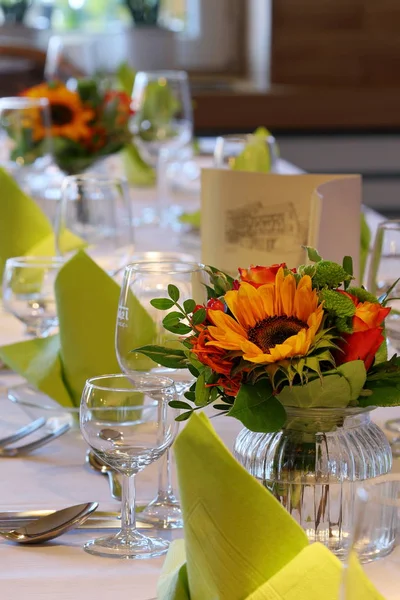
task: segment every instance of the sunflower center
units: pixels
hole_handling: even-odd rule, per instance
[[[72,121],[73,117],[73,112],[68,106],[61,104],[52,104],[50,108],[51,112],[51,119],[53,124],[58,126],[62,126],[68,124]]]
[[[308,328],[308,325],[302,321],[294,317],[280,316],[276,316],[267,318],[261,321],[248,331],[248,339],[262,349],[264,353],[268,353],[270,348],[272,348],[279,344],[282,344],[288,338],[298,333],[301,329]]]

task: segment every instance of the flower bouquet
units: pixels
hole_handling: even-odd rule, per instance
[[[47,98],[50,106],[54,158],[59,167],[68,174],[76,174],[82,172],[100,159],[120,151],[124,146],[131,142],[132,135],[129,130],[129,122],[132,112],[130,106],[130,97],[124,92],[111,89],[103,90],[98,80],[77,80],[77,91],[70,91],[63,83],[56,81],[35,86],[26,90],[22,95],[31,98]],[[45,130],[40,120],[32,123],[33,136],[39,148],[45,134]]]
[[[379,300],[364,288],[353,284],[353,266],[351,257],[345,257],[342,265],[322,259],[315,249],[307,248],[309,263],[290,270],[285,264],[241,269],[236,280],[212,267],[206,267],[210,280],[207,305],[201,306],[191,299],[179,304],[179,290],[171,284],[168,288],[169,298],[152,300],[154,308],[169,311],[162,322],[166,330],[181,336],[182,348],[147,346],[136,349],[163,366],[175,369],[187,367],[196,379],[183,400],[173,402],[182,412],[178,419],[185,420],[195,411],[209,405],[221,413],[238,419],[245,427],[236,439],[235,452],[237,459],[268,488],[304,527],[311,541],[322,541],[339,555],[343,553],[350,528],[354,482],[387,473],[391,467],[391,451],[385,436],[368,416],[372,407],[400,404],[400,357],[387,358],[384,324],[391,308],[386,306],[391,289]]]

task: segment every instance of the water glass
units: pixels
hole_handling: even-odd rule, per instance
[[[0,98],[0,165],[13,175],[16,180],[23,186],[29,183],[28,179],[35,173],[44,171],[52,162],[51,122],[49,101],[45,98],[11,97]]]
[[[182,71],[161,71],[147,72],[141,71],[136,74],[132,96],[132,106],[134,113],[132,124],[135,140],[144,159],[157,168],[157,192],[159,203],[159,211],[165,203],[165,179],[162,175],[165,170],[163,165],[170,155],[176,153],[191,142],[193,130],[193,122],[191,98],[187,73]],[[161,214],[157,214],[154,219],[162,220]]]
[[[123,179],[102,177],[97,175],[80,175],[67,177],[63,180],[61,199],[56,217],[56,243],[58,255],[69,255],[71,251],[71,233],[81,239],[86,251],[92,258],[96,262],[112,276],[123,266],[130,262],[133,251],[133,231],[129,195],[127,184]]]
[[[350,548],[344,572],[341,600],[357,600],[364,597],[372,597],[371,584],[377,589],[376,599],[380,598],[379,593],[387,600],[399,599],[400,549],[396,540],[396,535],[398,531],[400,508],[400,478],[398,474],[390,474],[379,478],[358,489],[355,510],[355,516]]]
[[[70,89],[76,89],[77,79],[89,76],[94,75],[98,62],[97,47],[94,39],[88,38],[87,34],[71,33],[71,34],[60,36],[59,35],[51,36],[48,43],[45,66],[45,78],[49,81],[57,80],[63,82]]]
[[[214,152],[214,166],[217,168],[229,168],[227,169],[239,168],[238,160],[242,157],[246,159],[246,152],[251,152],[251,148],[252,144],[259,144],[261,139],[259,135],[249,134],[232,134],[234,135],[218,136],[216,142]],[[262,172],[275,172],[278,159],[276,141],[272,135],[267,135],[263,140],[267,152],[260,156],[258,152],[251,169],[245,169]]]
[[[26,325],[26,334],[35,337],[46,337],[52,333],[58,325],[54,285],[58,272],[66,261],[61,257],[32,257],[28,256],[11,258],[6,261],[3,277],[3,305],[5,310],[13,315]]]
[[[135,475],[156,460],[161,458],[173,442],[177,432],[176,411],[169,406],[170,401],[176,399],[176,389],[171,379],[142,372],[128,378],[123,375],[106,375],[92,378],[87,381],[82,395],[80,411],[80,424],[82,435],[97,456],[110,467],[122,475],[121,530],[115,534],[106,536],[87,542],[84,547],[87,552],[102,556],[135,559],[151,558],[165,553],[168,548],[168,542],[162,539],[144,536],[136,529],[135,512]]]
[[[155,363],[150,359],[133,351],[137,347],[149,344],[156,344],[174,347],[181,347],[180,341],[183,335],[175,335],[166,331],[163,326],[162,322],[167,313],[156,309],[150,303],[151,299],[168,297],[167,289],[169,284],[174,284],[180,291],[179,303],[181,307],[186,300],[194,299],[197,304],[206,303],[207,295],[205,284],[209,281],[202,265],[196,263],[174,262],[169,261],[159,262],[150,261],[128,265],[125,270],[120,297],[116,330],[116,351],[119,364],[123,372],[129,377],[134,376],[139,371],[147,370],[156,373],[165,373],[174,381],[179,395],[184,394],[193,383],[193,377],[187,369],[169,369]],[[168,529],[182,527],[183,523],[180,507],[172,487],[169,454],[160,462],[158,491],[156,497],[141,514],[141,520],[153,524],[158,527]],[[152,321],[145,326],[145,318]],[[174,306],[169,312],[178,310]]]

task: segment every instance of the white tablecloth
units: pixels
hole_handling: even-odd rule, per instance
[[[17,546],[5,541],[0,540],[0,600],[7,600],[107,600],[111,598],[123,598],[127,600],[149,600],[155,597],[157,580],[164,558],[142,561],[124,561],[91,556],[83,551],[82,546],[84,542],[96,536],[97,532],[84,529],[72,532],[42,546]],[[86,446],[78,432],[71,430],[68,434],[24,459],[0,459],[0,512],[7,510],[56,508],[88,501],[99,501],[101,509],[118,509],[118,503],[111,503],[107,478],[91,471],[85,464]],[[154,231],[150,234],[147,228],[139,231],[136,240],[136,250],[169,250],[181,248],[181,241],[178,236],[171,236],[166,232]],[[3,390],[0,398],[1,416],[0,435],[27,419],[18,407],[14,406],[6,397]],[[137,477],[138,501],[145,502],[152,498],[156,490],[156,477],[157,465],[152,465]],[[0,312],[0,344],[19,340],[23,335],[23,327],[15,318]],[[230,449],[241,424],[233,419],[220,417],[213,421],[217,431]],[[387,418],[400,416],[400,409],[376,410],[375,419],[382,422]],[[18,381],[18,377],[2,371],[0,375],[0,387],[12,385]],[[382,571],[382,577],[386,577],[386,569],[390,570],[393,557],[372,566]],[[280,167],[283,172],[298,173],[295,168],[282,161]],[[144,201],[143,192],[138,192],[138,201]],[[198,247],[193,247],[191,253],[198,254]],[[183,532],[175,532],[173,536],[180,536]]]

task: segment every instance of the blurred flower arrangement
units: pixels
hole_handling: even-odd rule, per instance
[[[210,404],[223,413],[238,419],[251,431],[270,432],[282,429],[286,420],[285,407],[358,407],[400,405],[400,358],[395,356],[388,362],[383,324],[391,309],[385,305],[391,290],[378,300],[363,287],[352,286],[353,264],[351,257],[345,257],[342,265],[322,259],[316,250],[307,248],[310,263],[289,270],[285,263],[264,267],[258,266],[239,270],[239,277],[235,280],[217,269],[206,267],[212,284],[208,288],[208,301],[206,306],[197,306],[194,300],[186,300],[181,306],[179,290],[173,285],[168,286],[169,298],[151,300],[151,304],[157,309],[169,311],[162,322],[166,330],[181,336],[182,349],[159,346],[147,346],[136,349],[163,366],[188,369],[197,380],[185,395],[187,401],[175,401],[175,405],[184,411],[178,418],[184,421],[196,410]]]
[[[129,130],[129,121],[132,114],[130,106],[130,97],[124,92],[111,89],[103,90],[97,80],[78,80],[76,91],[71,91],[62,83],[58,81],[40,84],[26,90],[22,95],[31,98],[48,98],[51,115],[51,131],[53,138],[53,149],[55,161],[62,170],[69,174],[81,173],[99,159],[119,151],[131,141],[132,135]],[[34,119],[32,123],[33,137],[39,146],[45,134],[44,127],[40,120]]]

